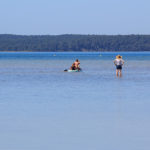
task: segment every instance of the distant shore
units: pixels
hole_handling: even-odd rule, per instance
[[[0,52],[52,52],[124,52],[137,52],[150,51],[150,35],[75,35],[71,34],[61,35],[29,35],[31,36],[23,35],[22,35],[0,34]]]

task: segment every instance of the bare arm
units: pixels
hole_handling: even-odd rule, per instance
[[[115,60],[113,61],[116,66],[116,61]]]
[[[122,65],[124,65],[124,60],[122,60]]]

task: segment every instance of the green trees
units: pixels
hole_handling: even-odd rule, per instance
[[[31,36],[15,35],[1,34],[0,37],[0,51],[43,51],[41,52],[50,51],[150,51],[150,35],[56,35],[58,36],[50,35],[42,35],[44,36],[39,35],[35,36]]]

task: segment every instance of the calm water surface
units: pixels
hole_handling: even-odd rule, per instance
[[[116,78],[115,73],[115,67],[113,64],[113,60],[118,53],[0,53],[0,150],[86,150],[150,150],[150,62],[150,53],[121,53],[125,62],[123,69],[123,78]],[[76,73],[69,73],[63,72],[64,69],[69,68],[76,57],[80,60],[83,71]]]

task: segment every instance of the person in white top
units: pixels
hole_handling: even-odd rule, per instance
[[[120,78],[122,75],[122,67],[124,64],[124,59],[123,61],[122,56],[118,55],[117,54],[115,61],[114,59],[114,63],[116,67],[116,75],[118,78],[118,73]]]

